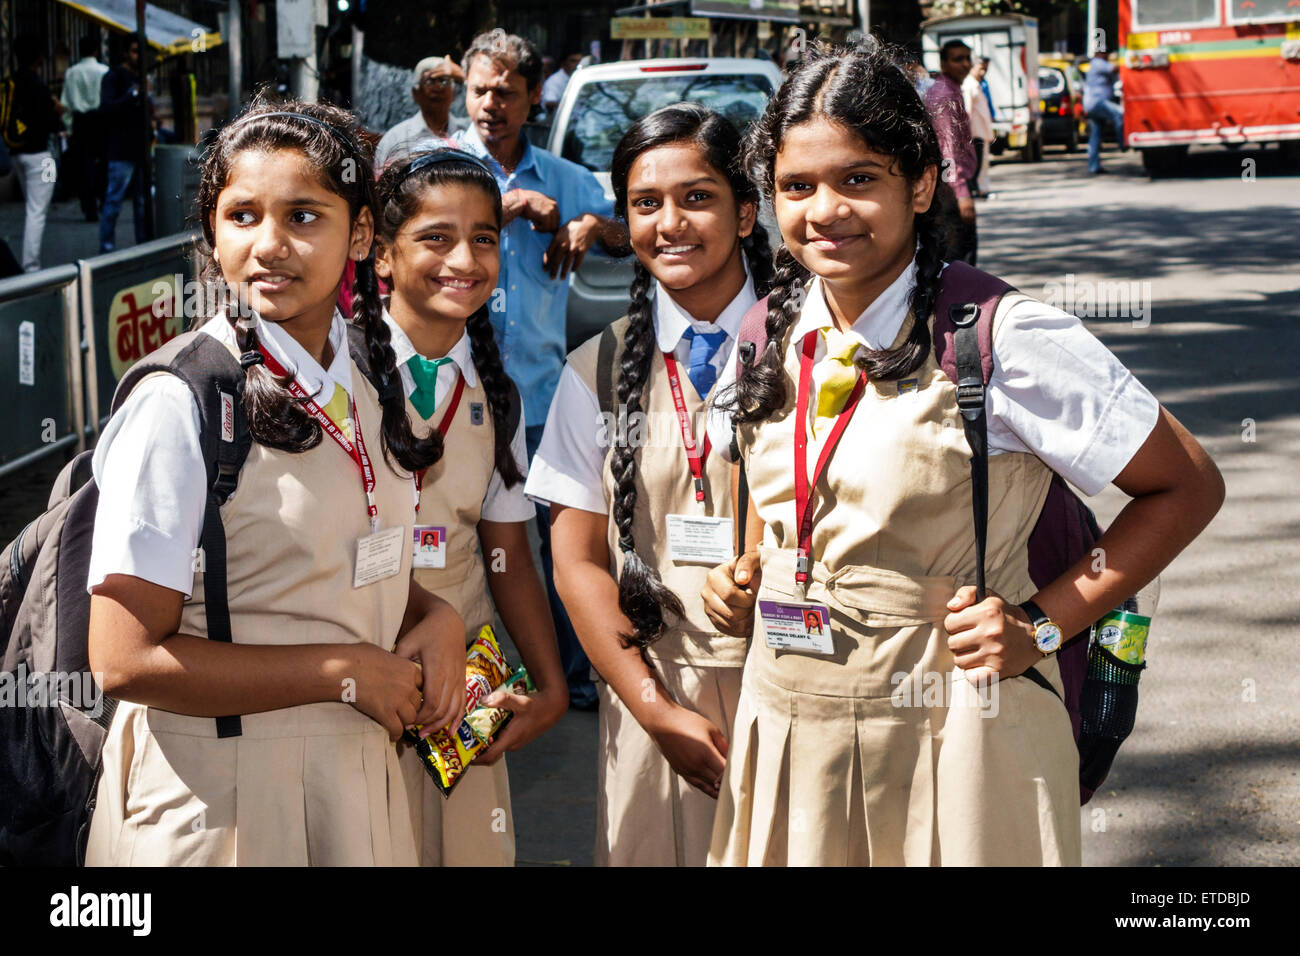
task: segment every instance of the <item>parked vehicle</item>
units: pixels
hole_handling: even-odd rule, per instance
[[[1128,145],[1140,150],[1145,168],[1153,175],[1170,170],[1182,159],[1191,144],[1215,144],[1233,148],[1248,144],[1278,143],[1294,157],[1300,158],[1300,34],[1293,25],[1300,19],[1300,0],[1119,0],[1120,74],[1125,90],[1125,134]]]
[[[586,67],[575,73],[553,115],[548,150],[591,169],[611,196],[610,165],[617,143],[634,122],[663,106],[683,101],[699,102],[733,121],[742,132],[760,116],[781,82],[780,72],[772,61],[732,58],[628,60]],[[616,259],[603,254],[597,249],[588,254],[580,268],[571,276],[567,315],[567,336],[570,347],[578,345],[627,312],[633,269],[631,258]]]
[[[960,39],[972,48],[972,57],[988,57],[990,61],[986,77],[993,103],[993,121],[996,138],[989,151],[995,156],[1008,149],[1019,150],[1024,161],[1041,160],[1042,130],[1038,85],[1038,28],[1037,19],[1018,14],[991,16],[957,16],[930,20],[922,25],[923,65],[934,74],[940,68],[940,49],[949,39]]]
[[[1082,99],[1083,78],[1073,62],[1053,57],[1040,57],[1038,74],[1043,143],[1048,144],[1059,143],[1064,144],[1068,152],[1075,152],[1088,134]]]

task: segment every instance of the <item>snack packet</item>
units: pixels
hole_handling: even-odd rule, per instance
[[[405,732],[404,737],[414,749],[444,797],[448,796],[471,761],[490,745],[491,733],[485,737],[477,734],[467,717],[456,729],[455,734],[442,729],[424,739],[418,737],[419,727]],[[479,708],[480,701],[499,688],[515,681],[517,675],[512,675],[491,626],[484,626],[466,653],[466,710],[468,715],[480,710],[501,710],[501,708]],[[496,723],[496,731],[510,718],[507,711],[506,718]],[[480,718],[477,722],[482,726],[490,726],[492,721],[485,722]],[[528,680],[526,671],[521,667],[523,679]]]

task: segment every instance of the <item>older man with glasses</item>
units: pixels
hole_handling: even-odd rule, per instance
[[[450,110],[456,91],[456,84],[464,82],[464,74],[460,66],[445,56],[423,58],[413,70],[411,95],[419,110],[416,114],[392,127],[382,138],[376,148],[375,160],[376,168],[380,169],[401,156],[413,151],[453,145],[451,136],[464,126],[451,119]]]

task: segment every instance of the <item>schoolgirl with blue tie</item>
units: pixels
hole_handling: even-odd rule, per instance
[[[741,318],[765,291],[771,268],[766,238],[756,226],[757,192],[734,162],[740,151],[740,136],[729,121],[695,104],[679,104],[659,110],[634,125],[620,142],[611,165],[616,208],[626,220],[636,262],[629,314],[569,355],[526,486],[530,498],[549,503],[557,588],[599,680],[599,782],[595,860],[598,865],[702,865],[705,861],[747,641],[721,635],[709,622],[699,596],[710,565],[731,559],[734,549],[728,463],[706,439],[706,407],[719,373],[732,358]]]

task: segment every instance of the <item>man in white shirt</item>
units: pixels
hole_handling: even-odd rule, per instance
[[[77,193],[85,219],[89,222],[98,221],[98,202],[103,194],[105,182],[105,168],[102,137],[99,131],[99,112],[102,79],[110,68],[96,59],[100,42],[87,36],[80,43],[81,59],[66,70],[61,98],[66,111],[63,116],[65,127],[72,135],[64,167],[75,179]]]
[[[989,146],[995,138],[992,115],[982,82],[987,71],[989,61],[988,57],[979,57],[962,85],[962,93],[965,107],[969,116],[972,139],[976,155],[976,173],[972,187],[972,195],[985,196],[988,191]]]
[[[578,52],[568,54],[564,59],[561,68],[547,78],[543,84],[542,93],[542,105],[549,112],[553,112],[560,100],[570,78],[577,70],[583,54]]]
[[[375,155],[375,168],[380,171],[389,163],[409,153],[453,145],[451,136],[464,126],[451,118],[450,109],[456,93],[456,85],[464,82],[464,73],[460,66],[446,56],[423,58],[413,70],[411,96],[419,109],[417,113],[388,130],[377,145]]]

